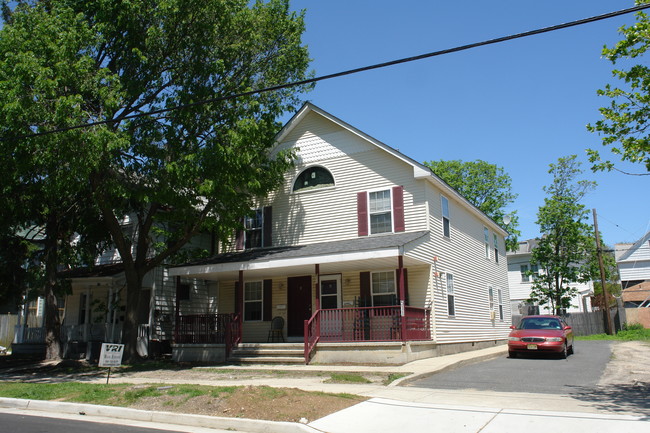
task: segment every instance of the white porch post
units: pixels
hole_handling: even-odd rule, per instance
[[[90,297],[91,291],[90,286],[87,286],[86,291],[85,308],[84,327],[83,331],[84,341],[88,341],[89,328],[90,322]]]

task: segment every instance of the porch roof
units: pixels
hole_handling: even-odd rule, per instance
[[[246,272],[247,277],[268,277],[286,275],[297,275],[314,274],[314,264],[320,264],[320,274],[337,273],[358,269],[389,269],[398,267],[397,256],[404,255],[404,266],[422,264],[420,260],[405,255],[405,246],[427,235],[428,231],[415,232],[363,237],[353,239],[293,246],[258,248],[242,251],[219,254],[210,258],[170,267],[169,276],[180,276],[200,278],[210,280],[228,280],[237,279],[240,270]]]

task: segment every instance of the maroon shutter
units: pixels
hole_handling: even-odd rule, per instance
[[[397,186],[392,188],[393,211],[394,227],[394,232],[401,232],[405,231],[404,212],[403,186]]]
[[[271,321],[272,319],[272,279],[267,279],[263,281],[263,321]]]
[[[235,245],[235,249],[239,251],[244,249],[244,239],[245,231],[243,230],[238,230],[236,236]]]
[[[357,195],[357,205],[358,227],[358,236],[368,236],[368,215],[367,196],[367,192],[358,192]]]
[[[263,242],[262,247],[268,247],[272,246],[272,206],[268,206],[263,208]]]
[[[370,272],[360,272],[360,292],[359,307],[372,306],[371,297],[370,276]]]
[[[239,282],[235,282],[235,306],[234,310],[235,314],[240,314],[242,313],[241,309],[242,305],[242,289],[240,286]]]

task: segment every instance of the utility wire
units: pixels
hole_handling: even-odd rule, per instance
[[[420,60],[475,48],[504,42],[512,40],[541,34],[590,23],[599,21],[635,12],[650,8],[650,4],[643,4],[629,8],[591,17],[516,34],[469,44],[381,63],[348,70],[303,80],[225,96],[217,97],[177,106],[124,116],[118,116],[117,118],[83,124],[14,137],[13,139],[21,139],[37,137],[62,132],[108,124],[119,123],[123,121],[140,117],[157,115],[181,109],[253,95],[275,91],[291,87],[300,86],[367,71]],[[0,137],[2,141],[12,138]]]

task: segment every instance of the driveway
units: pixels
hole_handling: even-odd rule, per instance
[[[484,391],[538,393],[553,394],[571,394],[579,388],[596,386],[604,372],[612,354],[613,343],[609,341],[578,341],[575,345],[575,353],[566,359],[560,359],[551,355],[519,357],[511,359],[506,356],[449,371],[436,374],[429,377],[411,382],[409,386],[424,388],[463,390],[473,389]]]

